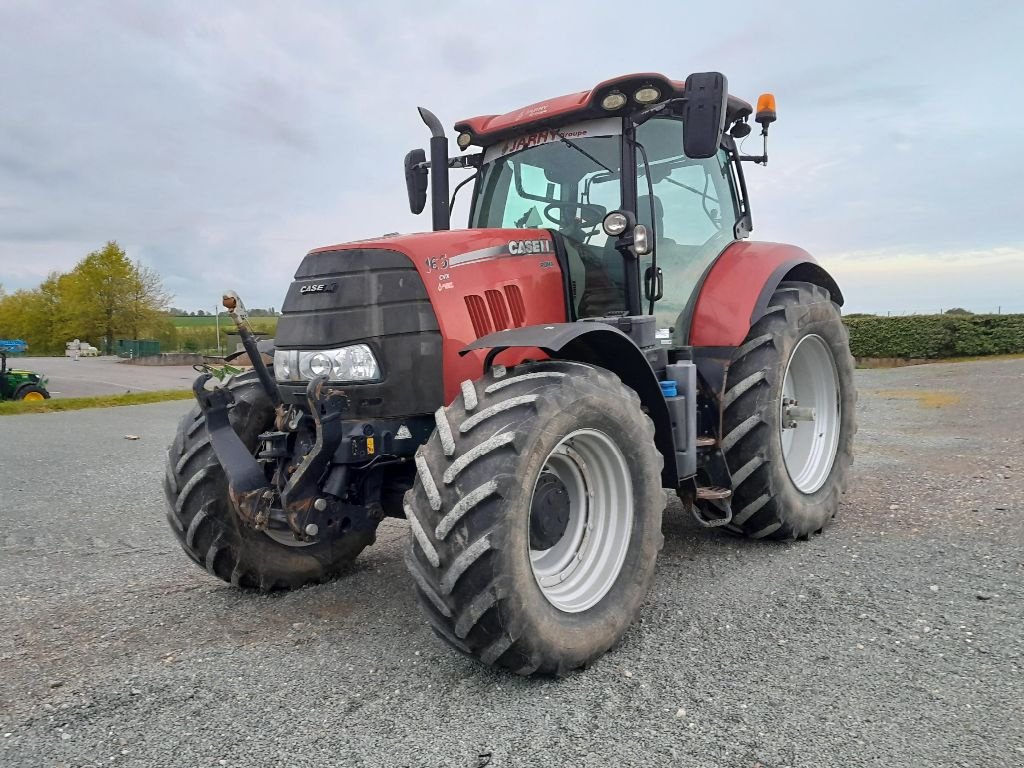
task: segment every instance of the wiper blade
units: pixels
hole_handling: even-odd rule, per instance
[[[559,133],[557,135],[560,141],[579,152],[599,166],[610,173],[614,174],[614,171],[592,155],[564,136]]]

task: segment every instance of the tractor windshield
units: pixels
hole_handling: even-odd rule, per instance
[[[621,161],[621,120],[601,119],[513,138],[487,148],[472,208],[470,226],[474,228],[541,228],[557,230],[562,236],[568,255],[574,307],[579,318],[626,312],[622,259],[600,225],[606,213],[621,207],[620,175]]]

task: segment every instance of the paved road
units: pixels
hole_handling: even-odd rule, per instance
[[[674,505],[665,519],[666,544],[644,617],[618,648],[589,670],[558,680],[528,680],[489,671],[446,650],[421,620],[401,558],[406,526],[390,520],[355,572],[339,582],[271,597],[233,591],[187,561],[165,526],[160,488],[164,446],[187,403],[1,418],[0,463],[0,766],[478,766],[530,766],[931,766],[1004,766],[1024,763],[1024,726],[1020,717],[1024,639],[1024,360],[857,372],[861,394],[855,485],[835,526],[806,544],[755,543],[701,530]]]
[[[68,358],[13,358],[10,362],[15,366],[32,370],[44,375],[49,379],[48,388],[54,398],[117,394],[174,389],[187,389],[197,375],[191,366],[146,366],[123,363],[116,357],[81,358],[76,362]]]

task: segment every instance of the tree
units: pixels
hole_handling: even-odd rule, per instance
[[[65,342],[76,337],[99,345],[103,343],[108,354],[117,335],[126,335],[136,338],[146,335],[160,337],[174,344],[175,332],[163,313],[170,298],[165,292],[158,274],[142,264],[131,262],[117,243],[112,241],[102,249],[89,254],[69,274],[53,273],[35,290],[19,290],[9,295],[0,293],[0,338],[24,338],[34,352],[62,354]]]
[[[103,339],[106,353],[110,354],[116,336],[125,335],[137,338],[146,330],[160,321],[169,299],[156,272],[129,260],[123,249],[114,241],[110,241],[102,249],[92,252],[81,261],[72,272],[61,280],[63,327],[75,336],[96,340]]]
[[[962,308],[956,307],[945,311],[944,314],[947,315],[973,315],[974,313]]]

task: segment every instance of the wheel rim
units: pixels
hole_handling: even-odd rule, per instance
[[[43,401],[45,398],[40,392],[33,392],[26,393],[23,399],[25,401],[32,402]]]
[[[583,612],[598,603],[613,586],[622,568],[629,545],[634,517],[632,483],[624,455],[612,439],[602,432],[590,429],[573,431],[562,439],[547,457],[531,495],[531,539],[545,538],[539,532],[556,541],[545,549],[534,549],[532,542],[529,554],[534,577],[547,601],[556,608],[567,613]],[[569,513],[552,525],[533,519],[538,514],[550,514],[554,503],[548,498],[538,507],[538,483],[544,478],[542,489],[546,497],[552,494],[552,475],[564,487]]]
[[[308,547],[318,542],[315,541],[306,541],[298,540],[290,530],[286,531],[277,529],[265,528],[262,532],[268,537],[279,544],[290,547],[297,548]]]
[[[800,340],[790,356],[784,379],[779,424],[784,461],[788,473],[795,486],[804,494],[811,494],[820,489],[829,476],[837,453],[841,421],[841,400],[839,394],[839,378],[833,356],[826,342],[819,335],[808,335]]]

